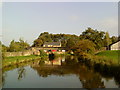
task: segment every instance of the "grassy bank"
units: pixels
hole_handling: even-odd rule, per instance
[[[114,50],[112,51],[102,51],[94,55],[89,54],[87,53],[83,53],[77,56],[79,61],[87,62],[88,64],[91,63],[91,65],[97,64],[106,65],[115,66],[119,66],[120,64],[120,60],[119,62],[120,58],[120,50]]]
[[[106,62],[110,62],[114,64],[118,64],[118,60],[120,59],[120,50],[113,50],[109,51],[103,51],[96,54],[96,55],[101,57],[102,60],[103,58]]]
[[[39,56],[32,55],[28,56],[23,56],[9,57],[5,57],[2,61],[2,66],[4,67],[10,65],[19,63],[29,61],[36,59],[40,59],[42,57]]]

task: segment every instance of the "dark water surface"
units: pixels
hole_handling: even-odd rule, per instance
[[[102,73],[102,71],[97,71],[93,68],[91,68],[81,62],[77,62],[79,61],[74,57],[58,57],[53,60],[49,61],[49,60],[44,62],[40,60],[34,60],[29,62],[18,64],[20,65],[14,65],[7,67],[3,69],[3,88],[119,88],[120,86],[120,79],[116,79],[116,76],[110,73],[111,74],[105,73],[107,72]]]

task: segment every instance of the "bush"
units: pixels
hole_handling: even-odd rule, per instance
[[[92,55],[87,53],[82,52],[78,54],[78,59],[81,60],[91,60],[92,59]]]
[[[5,55],[3,51],[2,53],[2,59],[6,58],[5,57]]]
[[[42,50],[40,50],[40,57],[44,57],[47,56],[47,53]]]
[[[90,54],[94,54],[95,50],[95,45],[92,41],[88,40],[81,40],[72,48],[75,54],[77,54],[81,53],[83,55],[85,53]]]

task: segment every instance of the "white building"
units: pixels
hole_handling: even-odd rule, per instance
[[[120,41],[119,41],[115,43],[110,45],[110,50],[120,50]]]
[[[45,42],[43,45],[43,47],[61,47],[61,42]]]

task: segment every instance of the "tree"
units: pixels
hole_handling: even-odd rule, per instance
[[[34,42],[32,46],[39,47],[40,47],[46,42],[61,42],[62,47],[68,47],[68,48],[72,47],[72,44],[75,45],[73,44],[80,40],[81,39],[82,40],[87,39],[91,41],[96,45],[95,48],[96,49],[100,50],[99,49],[105,46],[104,44],[105,32],[100,31],[96,30],[91,29],[93,28],[89,28],[83,32],[82,33],[80,36],[67,34],[50,34],[47,32],[41,33],[39,36]]]
[[[43,41],[40,39],[36,39],[34,42],[33,46],[36,47],[41,47],[43,45]]]
[[[10,42],[9,49],[10,52],[15,52],[24,50],[28,48],[29,47],[31,46],[28,44],[28,43],[21,39],[19,39],[19,42],[17,42],[13,40]]]
[[[85,39],[87,40],[81,40],[77,43],[76,44],[73,48],[72,48],[75,54],[79,54],[84,53],[93,54],[95,50],[95,45],[92,41]]]
[[[9,48],[3,44],[2,43],[0,40],[0,49],[3,53],[4,52],[8,51]]]
[[[113,36],[110,38],[112,42],[113,43],[118,41],[118,37],[114,36]]]
[[[76,40],[72,38],[70,38],[67,40],[66,47],[68,50],[69,50],[73,48],[76,44]]]
[[[9,48],[10,53],[11,52],[15,52],[19,51],[20,46],[17,41],[16,43],[13,39],[10,43]]]
[[[9,48],[3,44],[2,43],[0,40],[0,50],[2,58],[3,60],[5,57],[5,52],[7,52]]]
[[[90,40],[91,41],[96,45],[95,48],[98,49],[99,49],[104,46],[104,44],[103,40],[105,36],[105,33],[101,31],[94,30],[91,28],[89,28],[83,32],[82,33],[79,37],[81,40],[86,39]]]
[[[109,33],[107,31],[105,34],[104,42],[105,44],[103,45],[108,46],[112,43],[110,37],[109,38]]]
[[[51,34],[47,33],[49,32],[44,32],[43,34],[42,32],[36,40],[35,39],[33,45],[31,46],[37,47],[41,47],[44,43],[45,42],[51,42],[52,41]]]
[[[29,47],[31,46],[26,42],[28,41],[24,41],[24,40],[20,38],[19,41],[19,43],[21,50],[27,49]]]

